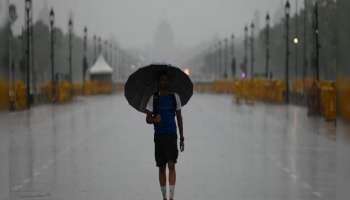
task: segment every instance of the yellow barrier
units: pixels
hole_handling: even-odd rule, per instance
[[[11,108],[10,107],[15,110],[22,110],[27,108],[27,102],[26,87],[23,81],[17,80],[19,81],[15,81],[14,85],[11,87],[11,91],[13,91],[11,97],[10,97],[9,93],[10,89],[6,82],[2,81],[0,83],[0,110],[8,110]]]
[[[279,103],[283,103],[284,101],[284,95],[286,88],[286,87],[283,81],[277,80],[273,80],[255,79],[251,80],[249,79],[245,79],[243,80],[238,80],[233,83],[233,92],[235,95],[237,103],[238,102],[242,99],[246,100],[248,102],[261,101]]]
[[[325,83],[321,83],[321,88],[320,86],[321,92],[320,102],[321,104],[321,112],[327,121],[331,121],[336,120],[336,114],[337,116],[336,109],[336,89],[334,83],[330,82],[323,82]]]
[[[231,93],[231,95],[234,91],[234,80],[218,80],[220,81],[215,81],[213,84],[213,89],[215,93]]]
[[[348,120],[350,120],[350,79],[348,78],[344,78],[340,77],[337,81],[337,87],[338,93],[337,97],[338,101],[338,108],[340,116]]]
[[[14,105],[16,110],[23,110],[27,108],[27,101],[26,86],[24,82],[22,81],[16,81],[15,84],[14,88],[15,94]]]
[[[9,97],[8,86],[7,82],[3,81],[0,81],[0,110],[7,110],[9,107]]]
[[[44,83],[41,87],[41,93],[46,97],[48,101],[53,102],[54,102],[56,97],[53,96],[54,92],[55,94],[56,89],[51,81],[50,81],[46,83]]]
[[[105,94],[109,94],[113,93],[113,86],[112,82],[96,81],[86,81],[84,88],[84,94],[87,95],[92,95]]]
[[[62,81],[58,83],[57,95],[57,99],[56,99],[58,103],[65,103],[69,102],[72,98],[73,91],[71,85],[68,81]]]
[[[54,84],[50,81],[41,86],[41,93],[46,97],[48,101],[52,102],[61,103],[66,103],[72,100],[72,96],[74,92],[71,85],[68,81],[61,81],[57,83],[56,83],[55,87]]]
[[[80,83],[74,83],[73,86],[73,91],[74,95],[82,95],[83,93],[83,89],[84,85]]]

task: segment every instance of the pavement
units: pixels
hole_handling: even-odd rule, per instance
[[[183,110],[185,141],[185,153],[180,153],[177,168],[177,183],[175,195],[176,199],[195,200],[223,199],[242,200],[312,200],[320,199],[331,200],[347,194],[346,186],[337,187],[337,183],[345,183],[348,179],[339,173],[347,174],[350,161],[346,152],[350,152],[347,136],[339,144],[334,123],[327,123],[321,118],[307,118],[305,108],[294,106],[258,104],[252,105],[236,105],[230,95],[195,94],[192,100]],[[61,200],[139,200],[162,199],[158,183],[158,172],[154,162],[153,128],[145,123],[145,116],[129,107],[123,95],[111,96],[79,97],[71,104],[38,106],[29,111],[0,114],[1,133],[0,138],[0,200],[42,200],[46,199]],[[343,130],[349,130],[345,124]],[[337,150],[345,153],[337,154]]]

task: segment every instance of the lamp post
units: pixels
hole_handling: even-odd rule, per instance
[[[231,57],[232,55],[231,62],[232,78],[234,78],[236,74],[236,66],[235,51],[234,41],[235,37],[233,33],[231,36]]]
[[[119,61],[118,48],[119,47],[115,46],[115,62],[116,68],[115,67],[116,78],[117,83],[118,81],[120,76],[119,72],[120,74],[119,67]]]
[[[252,22],[250,26],[251,30],[251,78],[254,78],[255,57],[255,45],[254,47],[255,39],[254,31],[255,29],[255,24]]]
[[[220,65],[219,52],[219,47],[218,42],[216,45],[215,43],[214,50],[215,68],[215,78],[218,79],[219,79],[220,73],[220,67],[219,69]]]
[[[293,39],[293,43],[295,48],[295,80],[297,80],[298,76],[298,47],[300,40],[299,42],[299,37],[295,36]]]
[[[270,69],[269,71],[270,59],[270,19],[271,21],[270,15],[271,14],[267,13],[266,18],[266,56],[265,60],[266,58],[265,69],[265,75],[266,79],[269,79],[269,73]]]
[[[94,52],[94,57],[93,62],[95,62],[97,58],[97,38],[95,34],[93,37]]]
[[[104,42],[103,50],[103,54],[106,61],[108,62],[108,42],[106,39]]]
[[[307,0],[304,0],[304,8],[303,25],[303,59],[303,71],[302,69],[303,77],[303,86],[305,90],[305,81],[307,73],[308,64],[307,55],[307,47],[308,49],[307,42],[307,19],[308,11]]]
[[[55,97],[55,86],[56,88],[55,79],[55,64],[54,60],[55,56],[54,47],[54,30],[55,14],[53,9],[52,8],[49,15],[50,25],[50,30],[51,46],[50,44],[51,49],[50,53],[51,63],[51,75],[52,93],[52,97]],[[51,99],[54,100],[54,99],[55,98]]]
[[[112,41],[109,45],[109,56],[110,64],[113,68],[114,63],[113,65],[113,46]]]
[[[72,67],[72,41],[73,25],[73,21],[71,17],[70,17],[68,22],[69,38],[69,81],[72,88],[73,83],[73,77],[72,72],[73,74]],[[72,93],[72,89],[71,90],[71,95]]]
[[[318,1],[316,0],[315,4],[314,5],[314,31],[315,47],[315,56],[314,61],[315,59],[316,76],[316,80],[318,81],[320,80],[319,63],[319,51],[320,47],[319,34],[319,18]]]
[[[221,77],[222,75],[222,48],[221,50],[222,43],[220,40],[218,43],[218,54],[219,68],[219,79],[223,77]]]
[[[288,105],[289,101],[289,57],[290,53],[289,44],[289,29],[290,11],[290,4],[289,0],[287,0],[287,1],[285,5],[285,17],[286,35],[286,64],[285,72],[286,90],[286,102]]]
[[[101,44],[102,40],[101,37],[98,37],[98,57],[101,54],[101,51],[102,51],[102,46],[101,46],[102,44]],[[97,58],[97,57],[96,57]],[[97,60],[97,59],[96,60]]]
[[[31,104],[31,100],[30,87],[31,89],[30,80],[31,69],[30,64],[30,34],[31,18],[32,0],[25,0],[25,4],[26,22],[26,36],[27,34],[26,43],[26,67],[27,71],[26,76],[26,83],[27,89],[26,87],[27,103],[27,108],[30,108]]]
[[[244,69],[243,70],[245,71],[242,73],[246,74],[244,75],[247,76],[247,72],[248,58],[248,26],[245,26],[244,29],[244,67],[243,65]]]
[[[294,80],[296,81],[298,80],[299,66],[298,62],[299,58],[299,51],[298,53],[299,47],[299,32],[298,9],[298,0],[295,0],[295,7],[296,5],[295,12],[295,35],[293,41],[294,45],[295,59],[295,75]],[[296,96],[296,100],[298,100],[297,98]]]
[[[87,45],[88,29],[85,25],[84,30],[84,42],[83,46],[84,50],[83,65],[82,78],[83,88],[85,88],[85,84],[86,72],[88,67],[87,54]]]
[[[225,50],[224,61],[224,78],[227,79],[228,77],[228,66],[229,56],[228,49],[229,51],[228,42],[228,38],[225,38],[224,41],[225,48],[224,52]]]
[[[14,88],[15,74],[13,59],[12,52],[12,33],[11,29],[13,24],[14,24],[18,17],[17,14],[16,6],[14,4],[10,4],[8,8],[9,13],[8,28],[8,64],[9,86],[10,108],[11,111],[15,110],[15,98],[14,100],[15,92],[16,92]]]

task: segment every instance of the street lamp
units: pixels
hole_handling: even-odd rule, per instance
[[[101,45],[102,41],[101,37],[98,37],[98,57],[101,53],[102,49],[102,43]]]
[[[107,62],[108,62],[108,42],[109,41],[105,40],[103,46],[103,48],[102,53]]]
[[[267,80],[269,77],[269,72],[270,56],[270,19],[271,21],[270,15],[271,14],[267,13],[266,18],[266,55],[265,72],[265,76]]]
[[[95,34],[93,37],[94,52],[94,58],[93,62],[95,62],[97,58],[97,38]]]
[[[245,26],[244,29],[244,69],[243,69],[245,76],[247,75],[247,71],[248,59],[248,26]]]
[[[9,83],[9,89],[10,105],[10,109],[12,112],[15,108],[15,98],[14,100],[15,92],[13,85],[14,87],[15,76],[13,58],[12,53],[12,33],[11,28],[13,24],[14,24],[18,17],[17,12],[16,6],[14,4],[10,4],[8,8],[9,13],[8,28],[8,54],[8,71],[9,79],[8,77]]]
[[[49,15],[51,36],[51,56],[50,54],[51,62],[51,75],[52,93],[52,97],[55,97],[55,86],[56,88],[55,79],[55,66],[54,59],[55,55],[54,48],[54,32],[55,14],[53,8],[52,8]],[[54,99],[55,98],[51,99],[54,100]]]
[[[219,68],[219,78],[223,78],[221,77],[222,75],[222,51],[221,47],[222,43],[220,40],[218,43],[218,54]]]
[[[119,63],[120,63],[119,49],[116,45],[115,49],[116,55],[116,66],[117,80],[119,80],[121,78],[120,73],[121,72]]]
[[[291,8],[289,0],[287,0],[286,4],[285,5],[285,14],[286,36],[286,67],[285,72],[286,90],[286,103],[289,103],[289,57],[290,53],[289,46],[289,29],[290,11]]]
[[[87,54],[87,39],[88,29],[85,25],[84,30],[84,51],[83,66],[83,70],[82,77],[83,87],[85,87],[85,82],[86,72],[88,67]]]
[[[305,81],[307,73],[308,64],[307,51],[308,46],[306,41],[308,40],[308,36],[307,38],[308,32],[307,22],[308,20],[308,6],[307,0],[304,0],[304,5],[303,28],[303,68],[302,72],[303,76],[303,86],[305,89]]]
[[[252,22],[250,26],[251,30],[251,78],[254,78],[254,72],[255,56],[255,51],[254,46],[255,40],[254,36],[255,38],[254,34],[255,24]]]
[[[293,43],[296,45],[300,44],[299,43],[299,39],[300,38],[296,37],[293,39]]]
[[[224,52],[225,50],[224,61],[224,66],[225,64],[224,69],[224,78],[226,79],[228,76],[228,68],[227,70],[228,66],[228,62],[229,58],[227,57],[229,57],[228,48],[228,38],[225,38],[224,41],[225,48]]]
[[[70,16],[68,24],[69,36],[69,80],[72,87],[73,82],[72,69],[72,41],[73,25],[73,21],[71,17]]]
[[[295,78],[293,79],[297,80],[298,78],[298,67],[299,69],[298,62],[299,57],[298,59],[299,54],[298,56],[299,40],[299,29],[298,24],[299,26],[298,21],[298,0],[295,0],[296,11],[295,12],[295,36],[293,40],[295,51],[294,49],[295,53]]]
[[[109,45],[109,54],[110,64],[113,68],[113,46],[112,41]]]
[[[26,87],[27,103],[27,108],[30,108],[31,104],[31,100],[30,87],[31,89],[30,80],[30,75],[31,71],[30,64],[30,33],[31,17],[32,0],[25,0],[25,4],[26,22],[26,33],[27,37],[26,44],[26,65],[27,71],[26,75],[27,75],[26,79],[26,83],[27,89]]]
[[[315,42],[315,56],[314,60],[316,69],[316,80],[318,81],[320,80],[319,63],[319,52],[320,48],[319,33],[319,14],[318,5],[318,1],[316,1],[314,5],[314,26],[313,30]]]
[[[236,66],[235,51],[234,41],[235,37],[233,33],[231,36],[231,55],[232,57],[231,62],[232,78],[234,78],[236,74]]]

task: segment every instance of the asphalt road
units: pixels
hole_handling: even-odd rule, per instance
[[[227,199],[238,200],[305,200],[322,199],[329,200],[336,199],[337,187],[337,153],[336,130],[333,123],[326,123],[320,118],[307,118],[305,108],[291,106],[258,104],[254,105],[235,105],[229,95],[211,95],[195,94],[192,100],[183,110],[186,152],[180,153],[177,169],[176,199],[191,200]],[[153,152],[153,128],[145,123],[145,116],[130,108],[122,95],[78,98],[74,103],[56,106],[46,105],[36,107],[30,111],[0,114],[1,129],[0,140],[0,200],[45,200],[142,200],[161,199]],[[346,152],[347,145],[342,145]],[[346,173],[346,169],[338,172]]]

